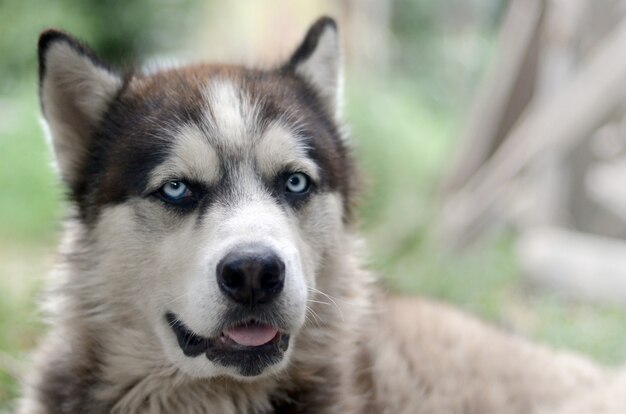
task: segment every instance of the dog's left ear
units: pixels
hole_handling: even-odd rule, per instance
[[[342,96],[342,63],[337,25],[333,18],[327,17],[321,17],[311,27],[300,45],[290,58],[288,65],[297,74],[303,78],[313,87],[332,116],[339,118],[339,113]]]
[[[39,92],[43,115],[48,125],[56,161],[63,180],[72,187],[76,185],[90,148],[92,135],[108,106],[122,85],[122,78],[113,71],[86,46],[74,38],[60,31],[48,30],[41,34],[38,44],[39,68]]]

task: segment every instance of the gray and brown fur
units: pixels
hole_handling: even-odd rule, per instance
[[[537,413],[551,410],[581,391],[600,389],[608,375],[580,357],[554,352],[499,332],[445,306],[419,299],[388,299],[376,289],[373,276],[362,267],[362,246],[354,230],[352,207],[358,182],[347,141],[340,131],[341,63],[336,23],[324,17],[313,25],[299,48],[285,64],[267,70],[235,66],[195,65],[149,73],[117,73],[85,46],[58,30],[44,32],[39,41],[40,97],[60,175],[66,186],[75,216],[67,224],[47,308],[51,316],[50,330],[36,357],[36,369],[25,385],[20,413],[326,413]],[[268,238],[284,256],[290,272],[279,309],[293,335],[286,361],[253,378],[241,378],[236,372],[209,362],[202,356],[191,358],[182,355],[160,313],[172,305],[197,329],[210,336],[228,308],[210,282],[215,262],[231,246]],[[192,210],[170,208],[152,196],[161,182],[182,177],[192,183],[199,196]],[[276,189],[282,173],[301,169],[313,176],[315,185],[308,197],[289,201]]]

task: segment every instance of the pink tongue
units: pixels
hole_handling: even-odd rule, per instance
[[[225,332],[226,336],[236,343],[243,346],[258,346],[263,345],[271,341],[279,331],[275,328],[264,325],[256,325],[240,326],[232,328]]]

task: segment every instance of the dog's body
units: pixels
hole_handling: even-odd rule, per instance
[[[40,39],[40,95],[60,173],[69,190],[76,216],[68,224],[51,302],[52,328],[38,355],[37,369],[26,386],[21,413],[405,413],[530,413],[555,407],[573,393],[603,385],[605,373],[579,357],[558,354],[505,335],[444,306],[423,300],[387,299],[377,291],[371,275],[360,266],[360,244],[352,229],[351,206],[356,185],[348,147],[339,127],[340,59],[336,28],[332,19],[319,19],[287,64],[271,70],[201,65],[122,77],[107,67],[86,48],[61,32],[45,32]]]

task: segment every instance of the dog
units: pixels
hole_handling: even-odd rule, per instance
[[[341,118],[342,63],[336,21],[325,16],[316,21],[287,61],[270,68],[200,64],[146,72],[122,73],[110,67],[86,46],[68,34],[52,29],[41,34],[38,45],[40,102],[58,172],[67,190],[71,212],[66,224],[46,308],[51,328],[36,353],[32,374],[25,382],[19,413],[326,413],[509,413],[549,412],[582,391],[601,389],[609,374],[584,358],[551,350],[497,330],[443,304],[423,299],[390,297],[377,287],[376,278],[362,265],[363,249],[355,224],[354,206],[360,183]]]

